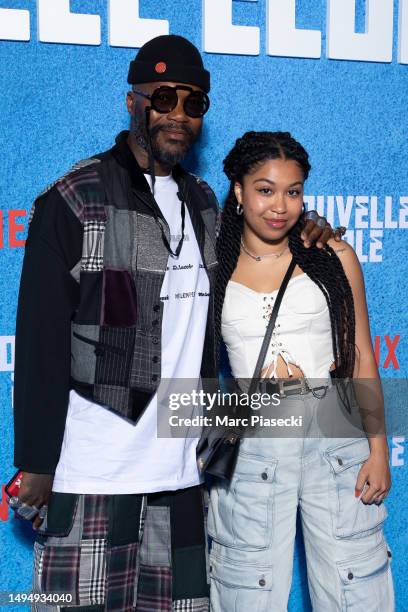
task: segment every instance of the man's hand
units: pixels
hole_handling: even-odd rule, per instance
[[[333,238],[337,241],[340,241],[347,228],[339,227],[333,231],[332,227],[327,221],[325,217],[321,217],[316,211],[310,211],[304,215],[305,222],[305,226],[301,234],[301,237],[304,242],[304,245],[307,249],[315,243],[318,248],[322,248],[325,246],[329,239]]]
[[[23,472],[21,484],[18,496],[19,500],[24,504],[35,507],[39,510],[47,505],[51,493],[54,476],[46,474],[38,474]],[[37,515],[33,521],[33,526],[36,530],[40,526],[43,520],[41,516]]]

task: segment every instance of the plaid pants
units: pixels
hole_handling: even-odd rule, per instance
[[[83,495],[60,493],[52,493],[46,519],[40,529],[34,548],[34,568],[33,591],[46,596],[56,594],[65,595],[65,603],[35,604],[32,609],[37,612],[53,612],[74,609],[84,611],[131,612],[209,612],[209,590],[207,573],[206,544],[202,487],[193,487],[175,492],[144,495]]]

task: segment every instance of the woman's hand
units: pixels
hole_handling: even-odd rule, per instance
[[[355,493],[355,497],[360,497],[365,504],[380,503],[385,499],[391,487],[391,477],[389,463],[388,453],[383,451],[372,451],[370,456],[360,469],[356,482]],[[360,494],[365,490],[363,495]]]

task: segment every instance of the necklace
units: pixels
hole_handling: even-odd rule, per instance
[[[261,261],[265,258],[269,257],[273,257],[277,259],[281,257],[288,249],[288,246],[284,247],[286,248],[280,252],[276,253],[271,253],[263,255],[255,255],[250,252],[245,245],[242,238],[241,239],[241,246],[245,253],[249,256],[256,261]]]

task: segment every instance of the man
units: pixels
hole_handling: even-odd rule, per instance
[[[56,605],[86,610],[135,610],[140,611],[209,610],[201,481],[196,462],[197,438],[160,438],[157,434],[157,391],[161,380],[213,378],[217,375],[217,352],[213,332],[213,292],[216,268],[215,235],[218,210],[216,199],[207,184],[188,173],[178,165],[199,135],[209,103],[210,77],[196,48],[181,36],[161,36],[144,45],[129,68],[127,107],[131,117],[130,132],[121,132],[111,150],[81,162],[36,200],[26,245],[17,316],[15,386],[15,463],[24,473],[16,511],[22,513],[31,505],[40,510],[33,523],[39,530],[34,557],[34,585],[36,592],[62,594]],[[306,239],[326,241],[332,231],[322,218],[306,226]]]

